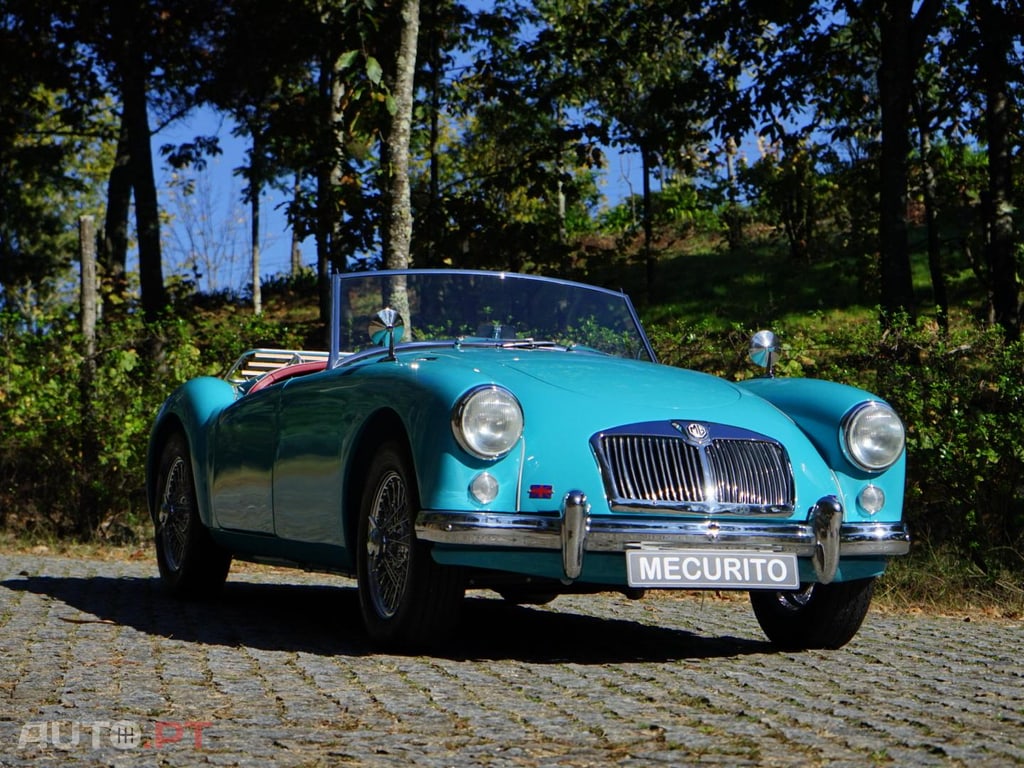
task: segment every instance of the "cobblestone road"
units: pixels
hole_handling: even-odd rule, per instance
[[[354,585],[344,578],[259,569],[232,575],[222,599],[208,604],[179,603],[162,597],[151,560],[102,561],[0,553],[0,766],[60,765],[507,766],[693,765],[1024,765],[1024,637],[1021,623],[871,613],[862,631],[847,648],[834,652],[778,653],[766,644],[745,601],[660,597],[631,602],[617,596],[564,597],[543,608],[512,608],[483,593],[469,593],[461,644],[439,657],[377,654],[367,644],[360,626]]]

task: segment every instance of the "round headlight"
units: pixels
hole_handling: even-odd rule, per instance
[[[881,471],[893,465],[901,456],[905,445],[905,432],[901,420],[889,406],[876,402],[865,402],[849,412],[843,422],[843,438],[845,450],[852,461],[862,468],[869,471]]]
[[[522,433],[524,421],[522,409],[516,398],[507,390],[494,386],[483,386],[470,391],[459,400],[453,412],[452,425],[454,435],[462,448],[473,455],[486,459],[497,459],[508,453],[519,439]]]

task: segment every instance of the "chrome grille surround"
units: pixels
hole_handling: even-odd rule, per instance
[[[764,435],[741,428],[704,422],[669,421],[633,424],[602,431],[590,440],[600,465],[611,508],[616,511],[639,511],[712,515],[749,515],[789,517],[795,509],[795,490],[792,470],[787,451],[780,442]]]

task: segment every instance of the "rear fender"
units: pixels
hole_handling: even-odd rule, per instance
[[[212,458],[209,451],[210,433],[218,415],[237,398],[234,386],[222,379],[211,377],[201,377],[189,381],[179,387],[169,396],[160,409],[151,430],[146,462],[147,498],[151,515],[156,513],[157,497],[161,490],[157,488],[160,454],[167,436],[174,431],[180,431],[186,436],[195,480],[200,519],[208,527],[212,527],[212,517],[210,505],[210,480],[212,476]]]

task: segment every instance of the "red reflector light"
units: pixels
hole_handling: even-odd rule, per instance
[[[536,499],[551,499],[553,495],[553,486],[549,485],[531,485],[529,488],[529,497]]]

